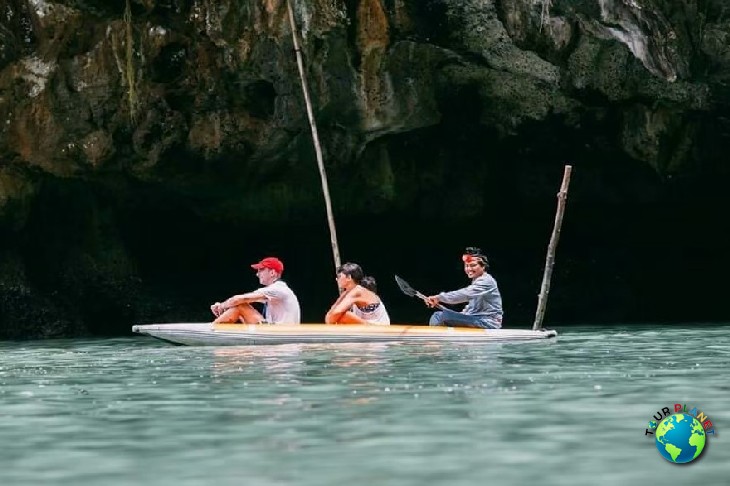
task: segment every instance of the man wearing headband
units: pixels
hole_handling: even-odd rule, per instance
[[[427,297],[426,302],[428,306],[435,307],[439,304],[467,304],[460,313],[449,309],[436,311],[432,316],[428,324],[436,326],[471,327],[490,329],[501,328],[503,315],[501,295],[496,281],[488,272],[488,261],[479,248],[468,247],[462,257],[465,272],[471,283],[464,288]]]

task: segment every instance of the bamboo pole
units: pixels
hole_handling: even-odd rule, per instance
[[[126,0],[125,12],[123,17],[125,25],[125,61],[126,71],[124,74],[127,84],[128,98],[130,113],[130,123],[135,126],[137,119],[137,101],[136,86],[135,71],[133,59],[134,53],[131,8],[130,0]]]
[[[338,268],[341,264],[336,230],[329,190],[327,177],[320,145],[307,82],[305,74],[303,61],[297,33],[298,32],[291,3],[291,0],[286,0],[289,20],[291,26],[292,38],[296,55],[297,63],[310,126],[320,175],[322,189],[324,196],[332,250],[335,268]]]
[[[556,248],[559,240],[561,228],[572,168],[570,165],[566,165],[560,190],[557,196],[558,202],[554,226],[548,248],[544,273],[539,296],[535,320],[533,326],[533,330],[537,330],[541,328],[547,303],[548,296],[550,289],[550,283],[555,257]]]

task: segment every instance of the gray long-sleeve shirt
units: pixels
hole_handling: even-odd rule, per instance
[[[442,292],[438,294],[439,301],[446,304],[457,304],[467,302],[467,304],[462,311],[464,314],[484,316],[491,319],[499,319],[500,322],[503,316],[502,301],[496,280],[490,274],[484,273],[483,275],[474,279],[470,285],[461,289],[449,292]]]

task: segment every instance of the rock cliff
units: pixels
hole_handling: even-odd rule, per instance
[[[628,260],[635,266],[648,259],[676,223],[715,245],[727,223],[710,214],[728,206],[721,192],[729,174],[725,148],[730,140],[730,6],[715,0],[292,0],[337,217],[343,222],[344,255],[367,260],[384,272],[400,259],[381,255],[389,249],[423,258],[476,241],[502,257],[503,286],[513,302],[512,314],[524,320],[531,309],[563,162],[574,164],[574,240],[564,237],[563,283],[571,290],[558,297],[556,319],[568,321],[686,318],[663,311],[647,311],[644,305],[661,307],[670,288],[661,259],[694,250],[693,239],[682,235],[651,264],[656,277],[613,277],[616,260]],[[305,272],[322,271],[321,288],[331,284],[322,199],[284,0],[0,0],[0,336],[11,337],[119,333],[140,320],[202,320],[208,297],[229,293],[245,263],[270,250],[294,257],[322,246]],[[602,276],[590,296],[583,295],[584,283],[597,273]],[[529,278],[507,275],[516,269],[532,268]],[[314,321],[325,309],[315,309],[305,316]],[[585,302],[580,313],[570,301]]]

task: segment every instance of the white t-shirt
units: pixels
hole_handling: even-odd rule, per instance
[[[265,314],[264,316],[267,322],[274,324],[300,324],[301,320],[301,314],[299,302],[296,296],[284,281],[278,280],[273,283],[256,291],[267,297]]]

